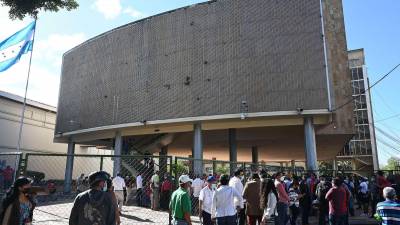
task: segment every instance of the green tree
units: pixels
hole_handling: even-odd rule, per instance
[[[385,170],[394,170],[399,169],[400,165],[400,158],[392,157],[390,157],[387,161],[387,165],[382,168]]]
[[[18,19],[22,20],[26,16],[28,15],[32,17],[36,18],[39,11],[40,10],[57,12],[61,9],[65,9],[69,11],[76,8],[80,5],[74,0],[0,0],[0,6],[6,6],[10,7],[9,13],[9,17],[14,20],[14,19]]]

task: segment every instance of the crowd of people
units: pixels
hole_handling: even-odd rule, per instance
[[[111,225],[120,224],[124,205],[127,201],[128,187],[136,190],[135,200],[139,200],[136,204],[140,206],[140,199],[145,195],[144,182],[150,189],[150,209],[155,210],[169,210],[174,225],[191,225],[193,216],[198,216],[204,225],[251,225],[273,223],[280,225],[310,224],[309,218],[312,214],[318,216],[318,224],[343,225],[349,224],[349,217],[353,216],[360,208],[362,217],[374,217],[382,224],[400,224],[399,180],[390,176],[386,178],[381,171],[369,179],[356,176],[338,176],[334,177],[318,176],[312,173],[299,177],[277,172],[271,176],[264,170],[256,171],[245,180],[243,170],[237,169],[232,176],[225,174],[218,176],[214,174],[198,176],[192,178],[187,175],[181,175],[177,181],[180,186],[175,189],[170,177],[167,173],[160,179],[159,172],[155,171],[148,181],[144,181],[142,174],[138,174],[135,179],[118,173],[116,177],[111,177],[107,172],[99,171],[91,173],[86,177],[83,173],[77,180],[77,193],[69,218],[69,225],[88,224],[102,224]],[[35,200],[38,190],[33,188],[31,179],[24,177],[19,177],[10,187],[2,203],[0,218],[1,224],[31,224],[33,215],[33,211],[37,203]]]
[[[297,224],[306,225],[310,224],[309,217],[315,214],[318,218],[317,223],[321,225],[327,224],[334,225],[349,225],[349,217],[354,216],[357,208],[362,211],[361,218],[374,217],[382,224],[400,224],[400,199],[396,196],[400,194],[399,181],[390,176],[386,178],[381,170],[369,180],[365,177],[354,176],[338,176],[334,177],[322,176],[318,177],[312,173],[300,177],[288,175],[278,172],[271,177],[266,171],[262,170],[252,174],[248,180],[244,181],[243,171],[239,169],[231,176],[224,174],[217,178],[211,175],[202,179],[198,177],[192,181],[188,175],[182,175],[179,179],[179,188],[172,194],[170,205],[172,216],[176,225],[183,225],[192,224],[190,215],[198,215],[204,225],[245,225],[265,224],[272,222],[277,225]],[[197,185],[202,183],[204,183],[197,196]],[[192,209],[196,204],[198,199],[198,211]]]

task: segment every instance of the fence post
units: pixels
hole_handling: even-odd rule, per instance
[[[102,155],[100,158],[100,171],[104,170],[103,169],[103,161],[104,159]]]

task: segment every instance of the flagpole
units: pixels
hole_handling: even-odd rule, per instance
[[[36,29],[36,24],[37,18],[35,15],[35,25],[33,33],[32,46],[29,63],[28,72],[25,89],[25,91],[23,105],[21,116],[19,131],[17,147],[17,152],[20,152],[21,144],[22,130],[24,121],[24,117],[26,106],[26,102],[27,92],[29,84],[29,80],[30,74],[32,57],[33,53]]]

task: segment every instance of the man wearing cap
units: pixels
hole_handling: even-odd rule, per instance
[[[116,225],[115,216],[115,211],[112,200],[110,195],[106,193],[107,189],[106,181],[109,179],[110,175],[103,171],[97,171],[99,172],[94,172],[89,175],[89,179],[90,189],[86,191],[81,193],[76,197],[70,216],[69,221],[69,225],[99,224],[110,225]]]
[[[191,202],[190,197],[188,193],[188,188],[190,187],[190,183],[194,181],[188,177],[190,176],[186,175],[181,175],[179,178],[179,182],[180,186],[178,189],[173,192],[169,206],[173,220],[173,224],[176,225],[191,225],[191,218],[190,220],[191,212]]]
[[[213,195],[216,189],[216,185],[215,183],[216,179],[212,176],[207,177],[207,185],[202,189],[201,190],[199,196],[199,217],[203,219],[203,225],[213,225],[213,223],[211,219],[211,213],[212,201]]]
[[[213,220],[216,220],[216,225],[232,225],[237,224],[237,211],[240,211],[240,209],[243,209],[243,198],[241,193],[237,192],[235,188],[228,186],[229,179],[228,175],[225,174],[220,177],[220,186],[215,192],[213,196],[212,206],[211,211],[211,216]],[[238,207],[234,205],[234,198],[238,198],[239,203]]]

